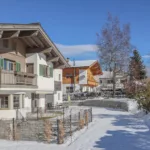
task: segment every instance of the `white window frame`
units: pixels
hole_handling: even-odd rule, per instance
[[[13,108],[16,109],[20,108],[20,95],[19,94],[15,94],[13,95]],[[18,105],[14,103],[18,103]],[[15,96],[16,96],[16,99],[15,99]],[[17,105],[17,106],[14,105]],[[15,102],[15,101],[17,101]],[[17,107],[17,106],[19,106]]]

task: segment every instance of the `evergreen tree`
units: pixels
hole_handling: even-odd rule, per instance
[[[147,78],[146,77],[146,72],[145,65],[144,65],[140,55],[138,51],[136,50],[133,51],[133,56],[131,57],[130,64],[129,69],[130,67],[130,74],[131,80],[139,80]]]

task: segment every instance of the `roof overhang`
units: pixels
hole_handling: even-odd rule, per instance
[[[26,53],[44,53],[47,57],[47,61],[51,61],[54,65],[54,68],[70,67],[66,60],[60,52],[56,46],[49,37],[39,23],[32,24],[0,24],[0,39],[19,39],[25,44],[26,48]]]

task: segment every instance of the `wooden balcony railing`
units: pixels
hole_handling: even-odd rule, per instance
[[[24,85],[29,86],[27,85],[36,86],[37,84],[37,77],[36,75],[23,72],[18,72],[10,71],[0,70],[0,85]]]

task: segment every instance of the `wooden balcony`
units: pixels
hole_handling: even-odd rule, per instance
[[[0,86],[3,87],[15,87],[22,88],[20,87],[25,88],[36,87],[37,85],[37,76],[34,74],[27,73],[23,72],[18,72],[10,71],[0,70]]]

